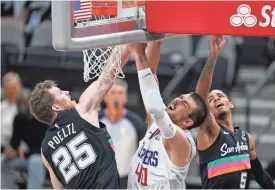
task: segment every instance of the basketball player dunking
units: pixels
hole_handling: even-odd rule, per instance
[[[128,189],[185,189],[185,179],[187,175],[190,163],[196,152],[195,144],[189,130],[185,130],[198,126],[202,124],[207,114],[206,109],[206,105],[199,95],[194,93],[183,95],[177,98],[167,107],[163,103],[159,90],[157,82],[154,76],[159,62],[160,48],[160,43],[150,43],[147,48],[148,57],[145,52],[146,44],[140,44],[134,47],[132,51],[135,59],[138,72],[139,83],[142,96],[145,107],[153,119],[153,123],[149,121],[149,128],[144,138],[140,143],[138,148],[132,160],[131,168],[128,177]],[[149,63],[153,71],[150,70]]]
[[[225,43],[223,36],[211,36],[210,43],[210,53],[199,80],[196,87],[196,91],[208,104],[208,115],[204,123],[198,128],[197,147],[200,161],[200,165],[202,188],[221,189],[225,188],[229,189],[233,189],[245,188],[247,183],[248,171],[251,170],[256,180],[262,188],[270,188],[275,189],[274,183],[271,178],[263,169],[261,164],[256,155],[254,142],[250,135],[238,128],[233,128],[232,111],[233,106],[226,94],[219,90],[214,90],[209,93],[212,83],[212,78],[214,69],[218,55],[223,48]]]
[[[98,115],[98,107],[103,98],[111,87],[115,78],[114,72],[115,68],[111,61],[108,61],[106,67],[97,80],[88,87],[81,96],[78,104],[74,104],[70,98],[69,92],[60,90],[53,81],[45,81],[36,85],[29,102],[31,111],[35,118],[42,122],[51,125],[45,135],[42,145],[41,154],[45,165],[49,171],[52,184],[55,190],[63,188],[70,189],[116,189],[120,188],[119,183],[119,176],[115,159],[115,155],[111,138],[107,132],[103,123],[99,122]],[[125,64],[128,59],[130,53],[127,46],[123,46],[121,62],[121,67]],[[110,60],[113,58],[111,54]]]

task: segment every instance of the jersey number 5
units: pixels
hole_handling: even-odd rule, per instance
[[[147,186],[147,180],[148,172],[148,168],[144,168],[142,164],[139,163],[137,167],[135,172],[138,176],[138,182],[142,184],[140,185]]]
[[[242,172],[241,175],[240,188],[243,189],[246,187],[247,176],[247,172]]]
[[[77,175],[78,174],[80,169],[84,169],[91,164],[95,162],[96,158],[96,155],[91,145],[86,143],[82,143],[87,139],[87,137],[84,132],[82,132],[74,138],[69,142],[67,143],[66,147],[60,146],[52,155],[52,160],[55,165],[58,166],[59,170],[62,174],[67,184],[75,175]],[[72,155],[73,157],[73,163],[72,160]]]

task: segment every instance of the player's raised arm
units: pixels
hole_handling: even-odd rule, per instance
[[[110,56],[106,66],[100,75],[98,79],[94,82],[84,91],[79,100],[80,110],[83,112],[88,112],[92,111],[97,110],[98,107],[103,98],[112,86],[116,76],[115,71],[117,66],[114,63],[114,59],[115,61],[118,52],[113,52]],[[126,45],[122,46],[120,46],[122,55],[121,56],[121,63],[120,67],[122,68],[128,60],[130,52]]]
[[[153,119],[156,123],[160,130],[164,139],[164,143],[168,145],[170,153],[171,159],[176,166],[185,166],[189,161],[191,157],[191,147],[190,143],[183,130],[174,124],[166,111],[166,107],[161,97],[158,85],[152,72],[147,61],[147,58],[145,54],[145,50],[146,44],[137,44],[132,50],[133,54],[135,58],[138,72],[139,83],[142,96],[145,107],[148,111]],[[185,155],[180,150],[185,149]]]
[[[200,76],[198,83],[197,81],[196,92],[205,100],[207,100],[209,91],[210,91],[212,83],[213,74],[218,56],[225,44],[225,40],[224,37],[220,36],[211,36],[210,41],[210,51],[209,55],[202,72]]]
[[[210,41],[210,52],[207,60],[201,74],[196,86],[196,93],[197,93],[203,98],[206,103],[208,102],[208,94],[211,88],[213,75],[215,66],[218,56],[225,44],[225,40],[224,37],[220,36],[211,36]],[[198,128],[198,142],[199,142],[198,146],[199,146],[201,139],[205,137],[209,140],[208,138],[216,137],[218,134],[220,129],[219,128],[218,124],[213,120],[211,120],[211,114],[209,109],[208,111],[208,115],[201,127]],[[206,144],[203,141],[202,144]],[[201,138],[200,137],[200,136],[205,136]]]
[[[147,61],[151,70],[157,81],[158,84],[157,71],[160,59],[160,55],[162,42],[160,41],[156,42],[150,42],[147,44],[146,53]],[[148,127],[152,126],[153,120],[148,111],[146,110],[147,119]]]
[[[156,75],[157,73],[157,71],[160,59],[160,55],[162,42],[160,41],[156,42],[150,42],[147,44],[146,53],[147,60],[150,68],[153,74]]]

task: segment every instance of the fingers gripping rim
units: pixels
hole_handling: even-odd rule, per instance
[[[122,78],[126,77],[125,76],[120,66],[121,64],[121,49],[117,46],[109,46],[111,47],[102,48],[98,48],[87,50],[83,50],[84,71],[83,75],[84,79],[85,82],[89,82],[88,81],[100,76],[100,75],[109,61],[112,66],[110,72],[106,72],[110,74],[104,75],[108,79],[112,78],[113,81],[117,77]],[[114,74],[116,77],[113,78],[110,76]],[[110,57],[111,53],[114,56]]]

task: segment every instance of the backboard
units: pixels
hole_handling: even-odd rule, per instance
[[[171,36],[172,34],[151,33],[144,30],[146,26],[145,20],[144,1],[135,1],[129,0],[115,1],[113,0],[109,1],[77,0],[64,1],[56,0],[52,0],[52,9],[53,41],[53,45],[56,50],[63,51],[79,51],[88,49],[99,48],[122,44],[140,41],[147,41],[160,39],[166,36]]]

